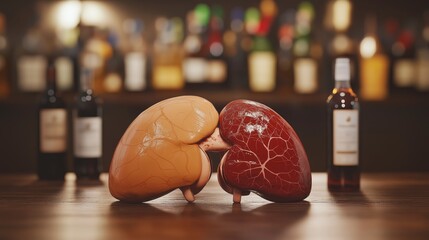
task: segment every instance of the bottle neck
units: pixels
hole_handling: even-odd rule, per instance
[[[47,70],[47,93],[50,95],[55,95],[56,93],[56,75],[54,66],[49,66]]]
[[[82,92],[87,92],[85,93],[91,92],[92,94],[92,86],[91,88],[92,80],[92,73],[90,70],[86,69],[82,71],[81,75],[80,84],[80,88]]]
[[[350,80],[336,80],[335,83],[335,88],[338,89],[344,89],[351,88]]]

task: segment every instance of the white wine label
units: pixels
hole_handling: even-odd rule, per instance
[[[66,151],[67,127],[67,114],[65,109],[45,109],[40,111],[40,151],[45,153],[49,153],[62,152]]]
[[[185,79],[188,83],[201,83],[205,81],[206,77],[206,70],[207,62],[204,58],[190,57],[183,60],[183,72]]]
[[[75,117],[74,122],[74,156],[84,158],[96,158],[102,156],[102,121],[101,117]]]
[[[125,63],[125,88],[130,91],[141,91],[145,89],[147,84],[146,75],[146,57],[143,53],[139,52],[133,52],[126,54],[124,59]]]
[[[359,115],[358,110],[334,110],[333,113],[333,159],[333,164],[337,166],[355,166],[359,164],[358,155],[359,157]]]
[[[64,57],[60,57],[55,60],[56,76],[57,86],[59,90],[71,90],[73,86],[73,63],[70,58]]]
[[[46,77],[47,61],[45,57],[40,55],[41,56],[24,56],[19,58],[17,63],[18,73],[18,86],[21,91],[32,92],[39,92],[44,90],[46,85],[46,80],[45,82]]]

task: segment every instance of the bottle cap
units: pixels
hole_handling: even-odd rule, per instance
[[[350,60],[347,58],[337,58],[335,62],[335,80],[338,81],[349,81],[350,79]]]

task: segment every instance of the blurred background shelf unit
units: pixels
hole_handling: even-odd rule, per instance
[[[268,0],[232,1],[173,0],[151,1],[126,0],[122,1],[67,1],[17,0],[0,2],[0,155],[0,172],[36,172],[36,111],[40,96],[45,87],[45,69],[48,61],[56,61],[58,87],[68,106],[71,129],[71,112],[79,86],[79,78],[81,69],[90,69],[94,75],[93,86],[95,93],[103,100],[103,165],[106,172],[117,142],[129,124],[139,113],[160,100],[180,95],[199,95],[211,101],[219,111],[230,101],[236,99],[250,99],[264,103],[280,113],[295,128],[306,148],[313,171],[325,171],[326,135],[325,101],[333,86],[332,63],[337,56],[350,57],[353,65],[352,85],[362,100],[361,109],[362,166],[364,171],[429,171],[428,155],[429,121],[429,1],[423,0],[399,1],[341,0],[305,1],[301,0],[281,1]],[[68,169],[73,170],[71,150],[68,154]],[[218,163],[220,154],[212,154],[214,166]],[[72,139],[69,133],[68,149],[72,149]]]

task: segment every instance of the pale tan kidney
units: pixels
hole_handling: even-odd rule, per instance
[[[193,201],[193,195],[199,192],[205,185],[210,177],[211,169],[209,160],[206,154],[199,146],[200,141],[211,135],[217,126],[219,116],[217,111],[209,101],[197,96],[181,96],[162,101],[152,106],[140,114],[131,124],[122,137],[114,153],[109,172],[109,190],[114,197],[120,200],[130,202],[143,202],[159,197],[177,188],[181,189],[184,193],[185,198],[189,201]]]

